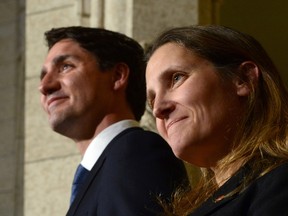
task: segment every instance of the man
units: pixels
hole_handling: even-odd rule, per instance
[[[78,186],[77,193],[72,193],[70,208],[67,215],[128,216],[145,215],[157,215],[161,210],[158,198],[166,200],[170,197],[176,186],[186,180],[186,173],[183,165],[173,154],[171,150],[159,135],[141,129],[138,123],[145,110],[146,93],[145,80],[145,67],[143,50],[137,42],[122,34],[102,29],[79,27],[55,28],[45,33],[49,51],[42,69],[39,89],[41,93],[41,102],[48,115],[49,123],[54,131],[72,139],[76,144],[83,157],[79,170],[86,175],[75,173],[75,181]]]

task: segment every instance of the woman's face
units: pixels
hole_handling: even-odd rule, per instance
[[[199,57],[181,46],[174,43],[167,43],[157,49],[150,58],[147,67],[146,76],[148,99],[155,117],[159,133],[164,137],[171,147],[176,156],[186,161],[199,166],[206,167],[214,166],[216,162],[228,153],[231,148],[231,141],[243,106],[234,83],[230,80],[221,79],[217,70],[211,62]]]

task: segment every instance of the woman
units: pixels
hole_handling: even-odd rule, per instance
[[[288,120],[288,93],[275,66],[260,44],[250,36],[226,27],[216,26],[195,26],[175,28],[162,33],[156,40],[147,54],[147,64],[146,75],[148,100],[156,120],[157,129],[170,145],[175,155],[187,162],[201,167],[203,177],[196,187],[184,193],[176,193],[171,205],[166,205],[166,215],[224,215],[251,215],[255,216],[288,215],[288,152],[287,134]]]

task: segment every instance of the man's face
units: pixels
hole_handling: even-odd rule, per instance
[[[41,74],[41,79],[39,87],[41,94],[41,103],[45,111],[48,115],[50,125],[55,131],[68,137],[77,139],[83,136],[89,136],[95,131],[95,127],[109,110],[109,98],[112,90],[111,73],[100,71],[96,58],[91,53],[80,47],[78,43],[69,39],[64,39],[55,44],[49,51],[43,66]]]
[[[201,166],[213,166],[217,160],[225,155],[230,151],[231,137],[241,110],[241,104],[236,92],[235,87],[232,82],[228,80],[224,80],[219,77],[218,72],[212,63],[195,55],[183,47],[172,43],[168,43],[155,50],[148,63],[146,72],[147,90],[148,99],[151,105],[156,121],[159,132],[166,140],[170,145],[176,156],[191,163]]]

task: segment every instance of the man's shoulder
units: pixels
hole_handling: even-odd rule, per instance
[[[107,151],[106,166],[114,167],[114,172],[118,172],[123,173],[129,172],[130,174],[134,172],[135,178],[137,175],[142,177],[149,176],[155,180],[155,178],[162,179],[162,178],[167,180],[169,178],[179,181],[187,178],[185,168],[181,160],[180,160],[174,155],[172,150],[170,147],[161,136],[154,132],[141,129],[132,129],[130,128],[120,136],[115,138],[109,145],[112,144],[109,153]]]
[[[130,128],[125,130],[113,139],[112,142],[122,142],[126,144],[127,145],[136,145],[139,147],[143,145],[143,147],[146,147],[153,146],[153,148],[160,147],[167,149],[171,149],[170,148],[167,142],[158,134],[154,132],[135,127],[136,128]]]
[[[163,141],[163,139],[158,133],[144,129],[140,127],[131,127],[133,128],[129,128],[123,131],[121,131],[123,132],[119,134],[118,133],[119,137],[124,136],[128,136],[133,138],[134,137],[149,137],[158,139],[162,139]]]

